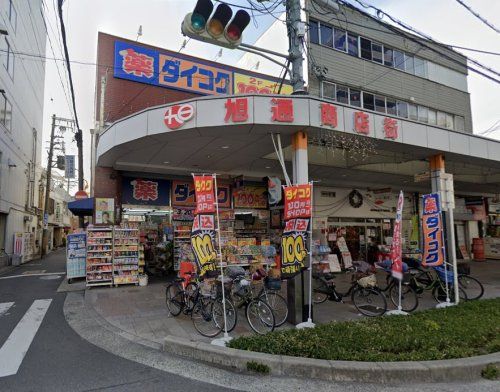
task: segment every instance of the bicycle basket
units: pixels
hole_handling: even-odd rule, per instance
[[[267,277],[264,280],[264,282],[266,289],[271,290],[280,290],[281,288],[281,279],[277,278],[273,278]]]
[[[373,274],[361,278],[357,280],[357,282],[360,286],[365,288],[372,287],[376,287],[377,285],[377,280],[375,275]]]
[[[448,268],[447,273],[446,275],[444,267],[440,266],[434,268],[439,278],[442,282],[446,282],[446,276],[449,285],[453,285],[454,278],[453,271],[449,270]]]
[[[238,266],[228,266],[227,269],[227,273],[230,278],[234,279],[239,276],[243,276],[245,275],[245,271],[242,267]]]

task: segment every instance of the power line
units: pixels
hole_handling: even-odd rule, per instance
[[[456,0],[457,2],[465,8],[472,14],[486,25],[495,31],[495,32],[500,33],[500,30],[483,17],[478,13],[475,11],[468,5],[461,0]]]
[[[50,39],[50,34],[47,28],[47,26],[48,20],[45,19],[42,8],[40,11],[45,29],[47,33],[47,36],[51,50],[52,53],[54,57],[54,62],[56,66],[57,71],[63,92],[64,93],[66,102],[70,113],[72,112],[68,94],[67,93],[67,86],[65,86],[59,67],[59,66],[55,58],[55,53],[51,38]],[[49,25],[51,31],[55,34],[52,28],[53,27]],[[45,4],[42,0],[42,5],[46,5]],[[48,58],[43,59],[47,61]]]
[[[468,51],[472,51],[485,54],[500,56],[500,52],[494,52],[477,49],[470,48],[454,45],[448,45],[452,47],[452,48],[459,49],[460,49]]]
[[[437,41],[428,35],[419,31],[411,26],[392,16],[381,9],[371,5],[368,5],[359,0],[354,0],[365,8],[371,8],[375,10],[378,15],[385,15],[392,21],[407,30],[419,35],[421,37],[416,37],[409,33],[390,25],[385,22],[385,26],[389,29],[406,38],[436,53],[442,57],[447,59],[480,75],[495,82],[500,84],[500,80],[466,64],[466,65],[454,58],[436,49],[422,41],[423,38],[439,46],[446,47],[443,43]],[[362,10],[343,0],[337,0],[347,7],[357,11],[380,23],[382,23],[372,15]],[[497,71],[493,70],[488,67],[469,57],[468,60],[482,68],[487,70],[495,74],[500,75]]]
[[[78,131],[80,128],[76,107],[76,103],[73,82],[71,70],[71,66],[69,60],[69,56],[67,44],[65,27],[63,19],[63,12],[62,7],[64,0],[58,0],[58,11],[60,23],[62,41],[63,45],[66,63],[68,71],[68,76],[70,87],[70,91],[72,100],[72,104],[74,113],[74,119],[76,123]]]

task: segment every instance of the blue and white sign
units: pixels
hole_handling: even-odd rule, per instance
[[[65,158],[65,177],[69,179],[71,179],[75,178],[75,155],[66,155]]]

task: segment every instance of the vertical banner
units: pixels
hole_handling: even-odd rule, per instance
[[[212,264],[217,260],[217,253],[215,249],[215,220],[214,216],[215,208],[215,203],[214,180],[212,175],[193,175],[195,191],[196,207],[191,234],[191,244],[193,252],[195,256],[199,271],[199,275],[202,276],[208,271],[216,271],[216,264]]]
[[[201,175],[199,176],[193,176],[195,189],[196,207],[195,214],[215,213],[215,204],[214,181],[212,175]]]
[[[422,218],[423,240],[423,246],[424,250],[422,264],[424,266],[430,266],[435,267],[443,264],[445,259],[445,254],[443,236],[443,228],[439,194],[434,192],[433,194],[423,195],[423,213]]]
[[[217,253],[215,249],[215,228],[214,215],[196,215],[194,219],[191,234],[191,245],[199,271],[199,275],[202,276],[208,271],[216,271],[216,264],[212,264],[217,260]]]
[[[310,223],[312,203],[311,199],[312,193],[312,189],[311,184],[300,185],[284,187],[284,212],[285,228],[283,232],[281,247],[281,274],[284,279],[290,278],[301,272],[305,265],[305,261],[308,255],[308,236],[310,228]]]
[[[402,190],[400,192],[397,205],[397,209],[396,218],[394,226],[393,238],[391,246],[392,272],[392,276],[397,279],[402,280],[403,276],[402,254],[401,231],[401,227],[402,215],[404,200],[404,196]]]

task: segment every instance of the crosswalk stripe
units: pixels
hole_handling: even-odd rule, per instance
[[[0,303],[0,316],[7,312],[9,309],[14,303],[15,302],[7,302],[5,303]]]
[[[3,377],[16,374],[35,336],[53,299],[42,299],[40,300],[35,300],[23,317],[16,326],[8,338],[0,349],[0,377]]]

